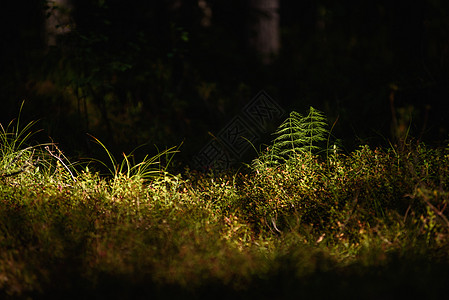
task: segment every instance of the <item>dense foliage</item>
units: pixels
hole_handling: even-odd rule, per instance
[[[185,175],[172,176],[159,167],[159,173],[148,173],[149,168],[134,168],[130,156],[124,156],[124,164],[119,164],[113,159],[112,175],[106,176],[95,172],[95,163],[91,161],[77,166],[70,163],[55,145],[26,145],[31,135],[11,124],[1,135],[0,180],[0,296],[7,298],[94,298],[123,299],[145,297],[169,299],[174,297],[255,299],[303,297],[312,298],[367,298],[419,296],[428,299],[440,299],[446,292],[444,287],[449,271],[449,223],[446,209],[449,189],[449,153],[444,149],[431,149],[422,144],[384,149],[365,146],[347,155],[335,151],[325,158],[309,152],[298,153],[282,164],[259,164],[246,173],[234,172],[205,174],[187,170]],[[149,159],[151,167],[158,161]]]

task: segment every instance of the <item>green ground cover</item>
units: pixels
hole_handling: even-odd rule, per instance
[[[387,149],[364,147],[345,155],[336,148],[323,154],[314,154],[310,147],[303,151],[294,151],[280,160],[273,160],[270,152],[262,153],[247,170],[205,174],[188,169],[182,176],[167,173],[158,163],[160,157],[172,154],[173,149],[139,163],[133,163],[131,155],[118,162],[111,156],[110,173],[107,177],[95,171],[95,161],[72,165],[55,144],[29,146],[31,124],[22,129],[11,123],[0,135],[0,298],[25,299],[73,298],[118,299],[225,299],[318,299],[388,299],[409,298],[442,299],[446,294],[445,286],[449,278],[449,222],[446,208],[449,196],[449,150],[430,148],[410,141]]]

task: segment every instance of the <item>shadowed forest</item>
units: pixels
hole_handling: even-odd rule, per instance
[[[342,140],[349,151],[364,143],[379,145],[394,143],[408,135],[433,145],[439,145],[448,138],[446,116],[448,105],[449,26],[448,5],[445,1],[418,1],[411,4],[405,1],[347,1],[336,3],[332,1],[266,1],[277,5],[277,22],[255,29],[253,23],[268,21],[270,16],[257,6],[257,1],[193,1],[189,0],[167,1],[87,1],[71,1],[68,8],[49,1],[31,1],[25,5],[16,0],[5,3],[2,9],[7,18],[3,18],[0,93],[2,97],[1,121],[3,125],[16,116],[22,100],[26,101],[22,114],[26,120],[39,120],[45,135],[51,137],[72,155],[89,154],[96,150],[86,132],[105,142],[114,151],[120,154],[143,144],[150,145],[144,151],[154,151],[153,145],[160,147],[179,145],[183,141],[183,152],[177,157],[186,163],[211,137],[208,132],[216,134],[261,90],[265,90],[286,112],[306,110],[310,106],[320,109],[327,115],[331,125],[338,117],[333,134]],[[251,41],[270,30],[277,30],[276,47],[268,60]],[[60,12],[53,24],[57,29],[49,30],[46,24],[51,15]]]
[[[109,0],[7,1],[1,4],[0,117],[0,299],[445,299],[449,274],[449,122],[449,0],[394,1],[194,0],[129,1]]]

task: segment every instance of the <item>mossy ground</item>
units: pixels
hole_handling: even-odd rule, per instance
[[[37,146],[20,150],[7,143],[8,137],[4,142],[1,165],[4,170],[0,179],[0,297],[13,299],[84,298],[107,299],[173,299],[178,298],[213,299],[322,299],[339,298],[352,299],[443,298],[449,274],[449,250],[447,213],[449,173],[449,153],[444,149],[430,149],[421,144],[387,149],[375,149],[365,146],[347,155],[333,153],[325,158],[303,153],[281,165],[260,164],[247,172],[203,173],[187,170],[184,175],[174,176],[161,171],[158,176],[147,177],[138,172],[126,172],[126,168],[117,168],[113,177],[99,175],[92,165],[70,166],[63,156]],[[21,171],[13,174],[11,168]]]

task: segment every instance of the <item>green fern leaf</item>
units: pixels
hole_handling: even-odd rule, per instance
[[[272,141],[272,146],[253,161],[253,168],[258,169],[268,166],[273,166],[281,163],[285,163],[291,159],[295,159],[300,154],[314,154],[320,151],[327,151],[326,147],[321,146],[323,142],[328,142],[328,138],[330,134],[327,128],[328,124],[325,115],[311,106],[306,117],[297,112],[292,111],[289,116],[277,129],[273,134],[276,136]]]
[[[277,136],[273,141],[273,149],[276,155],[289,159],[297,154],[306,152],[311,153],[321,148],[317,145],[321,142],[326,141],[326,137],[328,133],[327,126],[327,120],[323,113],[311,107],[310,107],[308,115],[304,117],[304,116],[294,111],[290,113],[290,115],[278,128],[274,134]]]

